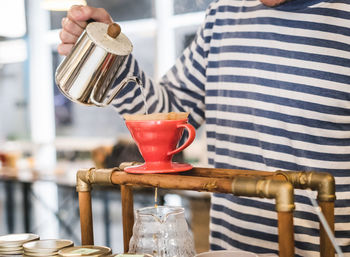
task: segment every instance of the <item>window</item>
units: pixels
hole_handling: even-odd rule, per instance
[[[0,141],[8,138],[15,139],[33,139],[37,135],[42,135],[50,130],[56,135],[46,135],[45,142],[51,142],[53,137],[82,137],[88,140],[94,138],[106,138],[115,141],[120,135],[129,134],[120,116],[111,108],[86,107],[72,102],[65,98],[54,84],[54,74],[57,67],[63,58],[57,54],[58,35],[61,25],[61,19],[66,16],[66,12],[47,12],[40,8],[40,0],[32,1],[26,1],[27,10],[24,10],[24,0],[6,1],[0,11],[0,19],[11,13],[16,22],[0,22],[0,108],[8,110],[5,115],[0,115]],[[191,42],[198,27],[204,19],[204,11],[211,0],[87,0],[88,5],[105,8],[117,22],[121,24],[122,30],[130,39],[134,46],[133,53],[143,70],[151,77],[157,78],[161,76],[169,69],[185,47]],[[42,107],[44,94],[53,94],[55,106],[54,115],[49,111],[45,112],[47,116],[42,118],[41,112],[52,107],[52,102],[46,103],[48,108]],[[13,5],[17,6],[14,17],[12,11],[5,9]],[[39,103],[33,119],[33,102]],[[41,46],[47,47],[52,56],[41,57],[46,54],[47,49],[43,50]],[[36,65],[36,61],[44,62],[39,70]],[[35,82],[30,80],[33,70],[35,71]],[[25,12],[30,14],[26,25]],[[8,30],[8,24],[17,26]],[[52,81],[52,90],[46,90],[49,86]],[[37,94],[33,101],[29,96]],[[39,123],[44,120],[46,122],[43,126]],[[43,84],[33,90],[33,86]],[[35,41],[31,41],[34,32]],[[42,58],[32,62],[33,58]],[[10,35],[6,30],[15,33]],[[33,46],[37,47],[33,53]],[[9,57],[11,60],[3,61]]]
[[[26,34],[26,24],[24,4],[24,0],[11,0],[13,1],[0,0],[1,7],[0,10],[0,109],[4,112],[0,116],[0,141],[8,139],[25,139],[29,137],[27,113],[27,96],[26,71],[27,49],[24,37]]]

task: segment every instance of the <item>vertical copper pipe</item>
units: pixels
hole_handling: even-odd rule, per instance
[[[294,255],[294,237],[293,216],[293,212],[283,212],[279,211],[278,214],[278,229],[279,253],[279,257],[293,257]]]
[[[279,254],[280,257],[294,257],[294,230],[293,223],[294,197],[294,190],[292,184],[286,181],[266,179],[258,177],[236,176],[232,182],[232,193],[237,196],[247,196],[265,198],[274,198],[276,202],[276,210],[278,214],[278,232]]]
[[[318,193],[317,198],[322,211],[329,225],[332,232],[334,233],[334,202],[336,198],[335,191],[335,180],[333,176],[329,173],[321,172],[312,172],[314,171],[305,172],[281,171],[277,171],[275,175],[280,175],[284,176],[287,180],[291,182],[295,188],[302,189],[307,189],[316,190]],[[320,224],[320,253],[321,257],[335,257],[335,252],[334,248],[325,231],[321,223]]]
[[[335,250],[324,228],[320,222],[320,256],[323,257],[334,257],[335,255]],[[332,231],[334,231],[334,202],[327,202],[319,201],[319,205],[331,230]]]
[[[92,207],[91,202],[91,192],[89,191],[78,192],[79,202],[80,217],[82,246],[83,245],[94,245],[93,230]]]
[[[125,185],[121,185],[121,189],[122,209],[123,233],[124,249],[125,254],[129,251],[129,243],[132,236],[132,232],[134,223],[134,216],[133,199],[133,195],[132,186]]]

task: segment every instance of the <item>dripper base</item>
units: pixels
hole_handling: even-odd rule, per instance
[[[164,173],[176,173],[180,172],[187,171],[193,168],[192,165],[185,163],[181,163],[171,162],[169,166],[169,164],[165,165],[160,165],[157,167],[150,167],[145,164],[132,166],[125,168],[124,171],[128,173],[137,174],[143,174]]]

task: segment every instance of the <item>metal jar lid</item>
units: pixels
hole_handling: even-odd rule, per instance
[[[108,257],[153,257],[152,255],[146,254],[138,254],[134,253],[132,254],[129,253],[125,254],[116,254],[105,256]]]
[[[62,249],[68,247],[73,246],[74,243],[70,240],[54,239],[47,239],[45,240],[40,240],[27,243],[26,242],[23,246],[24,254],[28,256],[44,256],[48,256],[48,254],[53,254],[57,255],[57,252]]]
[[[57,252],[47,253],[28,253],[24,252],[23,255],[23,257],[45,257],[58,256],[58,252],[56,251]]]
[[[102,246],[86,245],[82,246],[78,246],[66,248],[59,251],[58,254],[60,256],[66,257],[67,256],[91,256],[95,257],[104,256],[111,254],[112,252],[111,248],[106,247]]]
[[[23,252],[23,248],[18,249],[16,250],[17,249],[12,249],[8,248],[8,249],[1,251],[0,252],[0,256],[9,256],[13,255],[22,254]]]
[[[38,240],[40,237],[38,235],[29,233],[22,233],[20,234],[10,234],[2,236],[0,236],[0,247],[1,249],[6,248],[17,248],[22,247],[23,244],[31,241]]]

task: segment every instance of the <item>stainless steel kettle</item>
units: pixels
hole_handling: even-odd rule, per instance
[[[66,97],[75,102],[87,105],[93,105],[101,107],[109,105],[122,88],[130,82],[140,83],[139,78],[135,76],[125,78],[121,83],[113,87],[113,85],[117,77],[118,73],[126,58],[131,52],[133,47],[129,39],[122,33],[118,24],[112,23],[108,25],[100,22],[93,22],[88,24],[85,30],[77,41],[69,55],[64,59],[57,69],[55,76],[56,83],[59,88]]]

